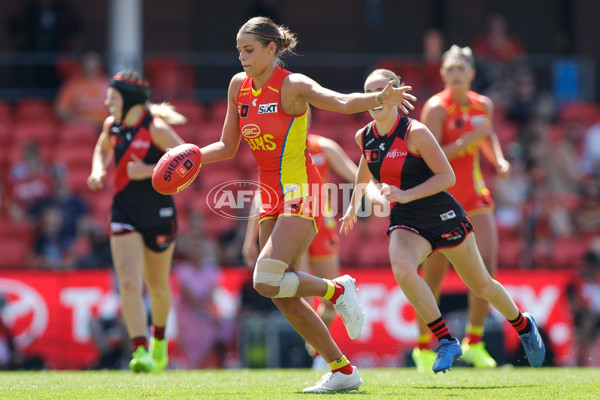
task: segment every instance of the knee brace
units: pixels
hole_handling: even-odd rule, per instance
[[[284,272],[289,268],[288,264],[282,261],[274,259],[262,259],[256,262],[253,278],[253,284],[256,289],[256,283],[262,283],[271,286],[279,288],[279,293],[273,297],[277,298],[285,298],[292,297],[296,294],[299,284],[298,276],[293,272]]]

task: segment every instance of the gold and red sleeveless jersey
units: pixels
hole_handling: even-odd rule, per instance
[[[307,139],[307,147],[312,157],[314,163],[321,176],[322,180],[325,182],[329,182],[329,165],[327,159],[326,153],[322,148],[319,142],[321,136],[313,134],[308,134]]]
[[[456,184],[448,190],[461,204],[467,212],[479,210],[491,209],[493,205],[490,193],[485,184],[480,165],[480,143],[469,147],[450,162],[456,176]],[[446,117],[443,125],[441,142],[442,146],[454,142],[467,132],[472,131],[476,125],[483,123],[487,117],[485,106],[482,96],[472,91],[467,92],[468,106],[459,105],[453,98],[449,88],[435,95],[440,98],[441,103],[446,110]]]
[[[268,81],[258,90],[252,89],[253,79],[247,76],[242,83],[238,96],[239,126],[243,137],[249,145],[257,162],[263,203],[263,207],[276,207],[277,203],[319,194],[322,181],[307,148],[307,118],[308,110],[298,115],[290,115],[283,111],[280,102],[282,82],[291,72],[277,66]],[[276,203],[268,196],[264,188],[266,184],[277,196]]]

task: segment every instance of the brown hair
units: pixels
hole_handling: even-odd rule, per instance
[[[296,36],[285,26],[275,24],[269,17],[254,17],[249,20],[239,29],[238,34],[250,34],[255,35],[258,41],[266,47],[271,42],[275,43],[277,49],[275,54],[278,64],[281,64],[280,57],[287,52],[294,54],[293,50],[298,42]]]
[[[387,69],[379,68],[380,69],[376,69],[367,76],[367,79],[375,75],[380,75],[387,78],[391,81],[394,81],[393,87],[397,88],[403,85],[405,85],[404,84],[401,79],[397,74],[392,71]]]

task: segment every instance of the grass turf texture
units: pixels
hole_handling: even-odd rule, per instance
[[[301,394],[302,389],[313,384],[320,378],[320,374],[309,370],[229,370],[165,371],[159,374],[135,374],[125,371],[74,371],[0,372],[0,399],[53,399],[212,399],[220,400],[229,399],[253,400],[308,399],[314,398],[375,400],[386,399],[454,400],[473,399],[513,400],[518,399],[600,399],[600,369],[554,368],[501,368],[493,370],[475,370],[471,368],[455,368],[447,374],[418,374],[414,368],[395,369],[361,369],[361,375],[365,383],[358,392],[318,394]]]

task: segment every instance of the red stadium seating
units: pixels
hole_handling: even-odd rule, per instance
[[[500,243],[498,254],[498,264],[499,268],[518,268],[523,265],[524,249],[524,244],[521,238],[516,237],[504,238]]]
[[[33,233],[31,228],[27,222],[23,221],[15,221],[7,217],[0,217],[0,238],[12,238],[17,239],[21,241],[29,243],[31,241]]]
[[[91,170],[91,155],[90,158],[90,164],[87,166],[82,166],[74,168],[70,168],[69,175],[69,183],[73,192],[81,194],[86,194],[90,191],[87,184],[87,180],[90,174]]]
[[[58,126],[57,131],[58,143],[63,146],[69,146],[77,144],[82,144],[88,146],[90,153],[91,154],[99,136],[101,130],[96,130],[87,125],[77,124],[62,124]]]
[[[53,153],[54,161],[58,163],[62,163],[68,166],[70,170],[77,169],[88,169],[88,174],[91,169],[91,163],[93,148],[88,145],[82,144],[73,145],[71,146],[57,146]]]
[[[27,263],[29,248],[29,243],[23,241],[12,237],[5,237],[0,240],[0,254],[3,254],[0,258],[0,268],[27,268]]]
[[[55,122],[52,120],[45,120],[37,119],[39,120],[23,121],[16,122],[13,126],[13,135],[14,141],[22,143],[28,141],[32,141],[42,146],[48,144],[54,144],[57,139]]]
[[[0,123],[4,124],[12,122],[13,116],[13,112],[12,105],[9,103],[4,101],[0,101]]]
[[[191,90],[195,88],[195,78],[193,66],[183,65],[180,61],[174,58],[164,57],[157,57],[146,61],[145,70],[147,76],[151,84],[152,90],[152,96],[160,101],[164,100],[173,101],[173,99],[189,98],[191,95]]]
[[[23,99],[17,102],[15,112],[17,121],[49,121],[56,122],[56,118],[54,112],[52,104],[48,99],[28,98],[27,99]]]
[[[222,124],[220,125],[222,126],[225,119],[226,114],[227,110],[227,100],[217,100],[210,104],[208,111],[208,117],[209,121]]]
[[[13,140],[13,135],[12,124],[9,122],[1,122],[0,120],[0,145],[1,147],[5,147],[11,144]]]
[[[106,190],[94,192],[89,192],[87,197],[91,206],[91,213],[94,219],[101,223],[108,222],[110,215],[110,210],[112,205],[113,197],[111,192]]]
[[[186,117],[189,123],[196,124],[205,122],[207,118],[206,115],[203,103],[193,100],[175,100],[170,103],[174,106],[176,111],[180,113]]]

